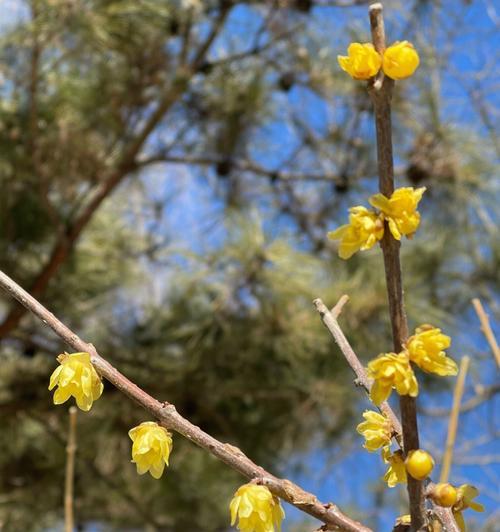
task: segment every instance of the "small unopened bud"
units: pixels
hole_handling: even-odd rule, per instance
[[[452,507],[456,503],[457,499],[457,490],[453,486],[448,483],[438,483],[431,489],[429,493],[429,497],[438,505],[444,507]]]
[[[414,478],[418,480],[422,480],[428,477],[434,466],[434,461],[430,454],[424,450],[418,449],[409,452],[405,462],[407,472]]]

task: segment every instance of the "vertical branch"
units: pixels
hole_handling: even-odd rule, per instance
[[[488,314],[485,311],[480,300],[478,298],[474,298],[472,302],[481,324],[481,329],[485,337],[489,344],[492,351],[498,367],[500,367],[500,350],[496,339],[491,327]]]
[[[449,421],[447,437],[440,477],[440,482],[447,482],[449,477],[453,454],[453,450],[455,442],[461,401],[463,394],[465,381],[469,366],[470,360],[469,356],[464,356],[461,360],[459,372],[454,391],[452,411],[451,412]]]
[[[65,477],[65,494],[64,498],[65,520],[65,532],[73,532],[74,528],[74,473],[75,463],[76,441],[76,431],[77,409],[74,405],[69,408],[69,425],[66,451],[67,455]]]
[[[391,99],[394,82],[380,72],[369,87],[375,113],[379,183],[379,191],[389,198],[394,190],[394,179],[391,118]],[[408,327],[404,305],[401,268],[399,251],[400,243],[393,238],[386,223],[386,229],[381,244],[383,254],[394,347],[395,352],[400,352],[408,336]],[[403,431],[404,453],[419,448],[419,440],[415,399],[408,396],[400,396],[401,418]],[[419,530],[424,526],[425,514],[424,494],[421,481],[416,480],[408,475],[408,489],[410,505],[411,525],[411,530]],[[385,35],[381,3],[373,3],[369,9],[373,44],[378,52],[383,54],[385,47]]]

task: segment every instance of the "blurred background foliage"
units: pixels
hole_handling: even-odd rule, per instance
[[[318,295],[331,305],[345,292],[352,298],[342,317],[343,328],[364,361],[390,346],[382,257],[375,249],[345,263],[337,258],[335,243],[326,241],[325,232],[346,221],[348,206],[364,203],[377,186],[372,108],[365,87],[340,72],[335,60],[351,40],[369,40],[366,2],[351,0],[208,1],[190,0],[1,0],[0,55],[0,267],[36,296],[129,377],[154,396],[174,403],[182,414],[218,438],[238,446],[264,466],[285,475],[300,456],[341,445],[360,418],[359,395],[346,368],[310,303]],[[421,208],[423,224],[415,239],[402,247],[409,323],[431,322],[452,332],[463,329],[470,320],[470,297],[481,296],[498,318],[498,271],[500,252],[495,209],[500,201],[494,166],[499,154],[492,56],[487,40],[494,35],[499,15],[490,1],[384,1],[389,40],[411,39],[421,53],[421,67],[413,79],[395,85],[393,121],[398,185],[428,187]],[[109,386],[89,414],[79,416],[75,513],[81,528],[97,523],[107,530],[226,531],[228,501],[241,479],[177,436],[171,466],[161,482],[138,476],[130,463],[128,429],[145,418],[141,411]],[[67,409],[53,406],[46,386],[57,354],[65,348],[49,331],[2,295],[0,301],[0,446],[0,528],[11,531],[43,529],[61,524]],[[373,519],[373,508],[360,505],[351,511]],[[485,353],[479,352],[473,364],[480,375]],[[380,491],[374,490],[373,506],[380,505]],[[468,337],[473,345],[476,329]]]

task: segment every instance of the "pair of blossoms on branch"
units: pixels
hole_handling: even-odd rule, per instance
[[[80,352],[70,354],[66,353],[59,355],[57,359],[60,365],[55,369],[50,378],[49,390],[55,389],[53,397],[54,404],[61,404],[74,397],[79,408],[84,411],[89,411],[94,403],[103,393],[103,383],[91,361],[89,353]],[[285,515],[278,498],[273,495],[267,487],[250,482],[240,487],[235,494],[230,504],[231,520],[232,526],[239,519],[239,529],[245,532],[273,532],[281,529],[281,523]],[[137,472],[141,475],[149,472],[156,480],[161,477],[168,462],[173,444],[172,435],[169,431],[155,422],[144,422],[128,431],[129,436],[132,441],[132,462],[136,464]]]
[[[389,198],[380,193],[371,196],[369,202],[377,211],[370,210],[363,206],[356,206],[349,209],[349,223],[327,234],[330,240],[340,240],[338,254],[343,259],[348,259],[358,251],[370,249],[384,237],[385,227],[384,221],[387,221],[390,232],[395,239],[399,241],[403,235],[411,239],[418,228],[420,223],[420,213],[416,210],[426,188],[403,187],[395,190]]]
[[[385,75],[394,80],[400,80],[411,76],[415,71],[419,65],[420,60],[418,54],[411,43],[407,41],[397,42],[390,46],[381,54],[375,50],[373,44],[369,43],[351,43],[348,48],[348,56],[337,56],[340,67],[355,79],[362,80],[366,80],[376,75],[382,69]]]

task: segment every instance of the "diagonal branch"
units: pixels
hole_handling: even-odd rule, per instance
[[[329,503],[323,504],[312,494],[304,490],[289,480],[277,478],[253,462],[239,449],[229,444],[220,442],[180,415],[173,404],[158,401],[136,385],[100,356],[93,345],[85,342],[59,320],[39,302],[4,273],[0,271],[0,286],[14,298],[51,328],[57,335],[75,350],[89,353],[93,364],[99,374],[127,396],[138,404],[167,428],[177,432],[200,447],[206,450],[223,462],[246,477],[267,486],[272,493],[326,524],[346,532],[372,532],[369,528],[343,514],[336,505]]]
[[[320,315],[323,322],[333,337],[356,376],[358,382],[365,390],[368,393],[373,382],[368,377],[364,367],[350,345],[338,323],[334,315],[326,306],[321,299],[317,298],[313,302]],[[398,418],[388,403],[385,401],[381,404],[380,409],[383,413],[391,422],[395,436],[401,447],[402,443],[402,429]]]

